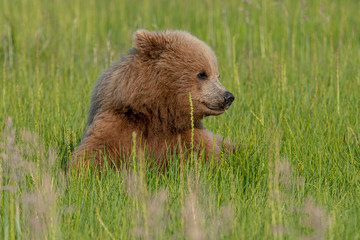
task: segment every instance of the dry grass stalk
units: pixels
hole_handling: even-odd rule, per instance
[[[190,193],[190,194],[186,200],[185,203],[184,215],[185,223],[185,232],[188,238],[194,240],[200,240],[205,239],[204,228],[202,224],[203,222],[203,214],[201,210],[199,208],[196,203],[197,199],[195,193],[191,192]]]
[[[134,199],[139,207],[134,215],[134,221],[135,225],[132,231],[133,236],[138,238],[151,240],[152,239],[158,239],[163,238],[166,229],[167,219],[165,205],[168,198],[168,194],[166,190],[161,190],[157,193],[152,195],[149,194],[144,177],[140,174],[127,174],[125,177],[125,183],[127,191],[130,197]]]
[[[356,136],[356,135],[350,125],[349,128],[351,131],[351,132],[355,139],[358,146],[360,147],[360,144]]]
[[[329,218],[325,210],[315,204],[313,200],[310,198],[306,198],[304,206],[303,211],[308,217],[306,223],[313,231],[313,232],[312,236],[309,236],[302,239],[306,240],[319,240],[326,239],[325,236],[326,232],[329,227]]]
[[[44,147],[40,142],[37,136],[28,131],[22,131],[20,135],[21,137],[17,144],[15,134],[11,118],[8,118],[2,133],[3,141],[0,146],[3,152],[1,155],[1,166],[4,176],[8,179],[3,188],[11,191],[17,200],[21,204],[22,230],[22,236],[26,239],[39,239],[52,238],[57,230],[57,215],[55,210],[57,195],[54,189],[53,182],[53,178],[50,172],[56,159],[56,152],[50,148],[46,157]],[[25,177],[30,175],[33,181],[31,190],[24,182]],[[21,188],[21,195],[17,195],[17,190]],[[34,162],[30,159],[35,159],[38,163],[37,167]]]

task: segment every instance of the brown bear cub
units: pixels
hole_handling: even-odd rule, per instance
[[[76,165],[80,163],[88,163],[93,160],[101,168],[104,163],[104,152],[111,163],[118,166],[130,156],[133,142],[132,135],[136,132],[136,149],[141,151],[145,149],[161,166],[166,165],[166,154],[176,149],[190,148],[192,131],[191,122],[190,93],[193,106],[193,114],[194,132],[193,141],[194,147],[205,151],[205,157],[219,156],[223,144],[227,149],[231,149],[231,144],[207,130],[203,126],[200,120],[207,116],[222,114],[233,103],[234,97],[218,80],[219,76],[215,54],[205,43],[185,31],[174,31],[152,32],[145,30],[138,30],[133,37],[134,47],[118,62],[100,76],[93,90],[86,130],[81,143],[73,157]]]

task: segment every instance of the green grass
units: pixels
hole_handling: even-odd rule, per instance
[[[300,238],[360,239],[360,144],[360,97],[360,34],[359,1],[235,1],[160,1],[137,1],[1,0],[0,5],[0,123],[1,136],[0,181],[0,239],[127,239],[131,238],[154,239],[294,239]],[[143,164],[144,157],[133,155],[134,164],[131,168],[117,171],[106,169],[101,177],[90,171],[64,175],[61,169],[81,139],[85,126],[92,87],[99,75],[132,46],[132,34],[138,27],[152,30],[173,29],[184,29],[208,43],[217,54],[222,82],[237,98],[225,115],[204,119],[205,126],[212,131],[230,138],[240,146],[238,151],[230,155],[224,155],[216,167],[184,160],[184,165],[178,165],[179,156],[173,156],[168,172],[158,173]],[[9,116],[13,123],[10,128]]]

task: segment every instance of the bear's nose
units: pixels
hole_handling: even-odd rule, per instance
[[[233,94],[231,92],[227,91],[226,91],[223,97],[224,99],[224,105],[225,107],[229,107],[231,105],[235,98]]]

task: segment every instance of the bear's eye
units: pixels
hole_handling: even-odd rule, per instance
[[[197,74],[197,78],[203,80],[207,79],[207,74],[203,71],[201,71],[201,72]]]

